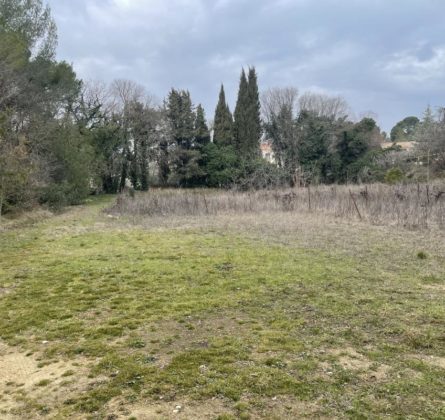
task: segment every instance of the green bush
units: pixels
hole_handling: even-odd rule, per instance
[[[401,182],[405,177],[403,172],[400,168],[396,167],[391,169],[387,171],[384,178],[385,182],[392,185]]]

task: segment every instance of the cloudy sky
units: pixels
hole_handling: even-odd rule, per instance
[[[384,130],[389,130],[396,122],[408,115],[420,115],[428,104],[434,107],[445,104],[445,1],[440,0],[112,0],[49,0],[59,28],[59,42],[58,57],[72,63],[81,78],[109,81],[118,78],[131,79],[143,85],[161,100],[172,87],[190,89],[194,103],[202,102],[210,119],[213,115],[220,84],[224,82],[230,106],[234,105],[241,66],[255,65],[258,71],[261,89],[276,86],[296,86],[300,92],[311,90],[345,96],[357,117],[372,110]]]

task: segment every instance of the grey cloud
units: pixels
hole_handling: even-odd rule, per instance
[[[225,82],[230,102],[234,106],[240,67],[253,64],[258,68],[261,87],[292,84],[302,90],[310,88],[344,95],[356,113],[372,110],[378,114],[381,125],[386,129],[408,114],[420,114],[427,105],[445,105],[445,37],[443,33],[443,19],[445,4],[440,0],[343,0],[310,0],[110,0],[52,0],[52,7],[58,23],[60,35],[59,57],[73,63],[80,77],[109,80],[126,77],[143,84],[158,97],[163,97],[172,86],[190,89],[195,102],[202,102],[207,110],[208,118],[212,118],[220,83]]]

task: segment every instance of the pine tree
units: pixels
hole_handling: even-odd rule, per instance
[[[196,148],[200,148],[210,142],[210,133],[207,125],[205,116],[205,112],[201,104],[199,104],[196,111],[195,128],[195,140],[194,145]]]
[[[214,144],[221,146],[225,146],[233,144],[233,118],[228,105],[226,102],[224,87],[225,86],[221,85],[218,104],[216,108],[214,122]]]

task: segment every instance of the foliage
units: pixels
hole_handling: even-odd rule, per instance
[[[233,138],[233,118],[226,100],[223,84],[220,91],[218,103],[215,111],[214,124],[214,133],[213,142],[218,145],[224,146],[228,146],[233,144],[234,139]]]
[[[42,0],[0,0],[0,24],[1,32],[20,34],[25,41],[28,49],[35,56],[53,60],[57,41],[56,25],[52,17],[49,6],[44,6]]]
[[[418,125],[414,135],[417,145],[415,150],[419,161],[421,162],[428,172],[427,177],[429,178],[433,176],[443,176],[445,173],[445,112],[444,108],[440,109],[435,115],[429,107],[428,107],[424,114],[422,121]]]
[[[200,103],[196,110],[195,125],[194,123],[195,134],[194,143],[195,147],[199,149],[206,145],[210,143],[210,134],[208,126],[206,120],[205,113],[204,109]]]
[[[72,67],[64,62],[53,61],[53,50],[55,38],[54,25],[49,9],[44,7],[40,1],[1,1],[0,6],[2,25],[0,33],[0,176],[0,200],[2,209],[29,208],[37,200],[45,202],[49,190],[64,185],[65,194],[55,194],[67,204],[78,203],[90,193],[92,155],[89,136],[81,132],[75,123],[70,105],[76,101],[80,91],[81,82],[77,79]]]
[[[205,174],[202,164],[202,157],[200,151],[196,150],[191,150],[180,147],[175,147],[171,153],[171,159],[170,163],[171,173],[169,177],[169,184],[178,187],[195,187],[200,185],[204,182]]]
[[[242,68],[237,102],[234,114],[234,132],[235,144],[242,160],[247,161],[251,159],[255,159],[259,154],[259,143],[261,135],[260,105],[257,78],[255,68],[249,68],[248,77]]]
[[[321,116],[311,111],[301,110],[296,118],[292,106],[287,103],[282,103],[277,113],[272,112],[265,126],[265,130],[272,142],[273,149],[279,165],[287,175],[287,182],[292,186],[298,177],[300,183],[316,183],[353,182],[360,180],[373,181],[378,176],[375,161],[380,149],[379,144],[381,137],[380,132],[374,120],[366,118],[355,124],[349,122],[343,118],[335,119],[325,116]]]
[[[169,95],[166,105],[166,113],[171,129],[171,137],[170,146],[166,146],[169,151],[169,170],[168,183],[175,186],[182,187],[192,187],[202,185],[205,181],[205,177],[204,164],[202,154],[202,148],[206,146],[210,140],[210,134],[207,125],[203,108],[200,104],[195,112],[189,91],[177,91],[173,88]]]
[[[280,187],[286,184],[287,179],[286,174],[282,169],[271,163],[261,158],[251,159],[242,163],[239,170],[238,176],[235,182],[235,187],[242,190],[261,189],[268,189]]]
[[[206,175],[206,185],[215,188],[227,188],[233,185],[236,180],[239,176],[238,156],[234,147],[230,145],[226,146],[209,143],[203,151]]]
[[[178,146],[188,150],[192,148],[194,136],[194,128],[195,116],[190,94],[188,91],[179,91],[172,89],[168,97],[166,106],[167,112],[167,116],[171,126],[171,133],[173,142]]]
[[[390,136],[392,142],[399,142],[410,141],[414,140],[414,134],[418,125],[420,121],[417,117],[413,116],[405,118],[399,122],[393,127],[391,131]]]
[[[395,167],[387,171],[385,175],[385,182],[389,184],[395,184],[401,182],[404,178],[404,174],[400,168]]]
[[[370,159],[373,157],[372,150],[378,148],[378,142],[379,130],[374,120],[369,118],[364,118],[358,124],[351,125],[341,133],[336,148],[341,165],[339,179],[343,182],[355,182],[359,180],[361,170],[365,167],[367,162],[372,163]]]
[[[46,202],[52,206],[58,206],[78,204],[82,202],[85,197],[89,195],[92,181],[90,177],[92,170],[94,152],[88,138],[80,133],[77,127],[73,126],[69,121],[65,120],[60,122],[54,123],[47,135],[47,144],[49,156],[52,162],[51,169],[47,174],[49,183],[45,186],[41,202]]]

